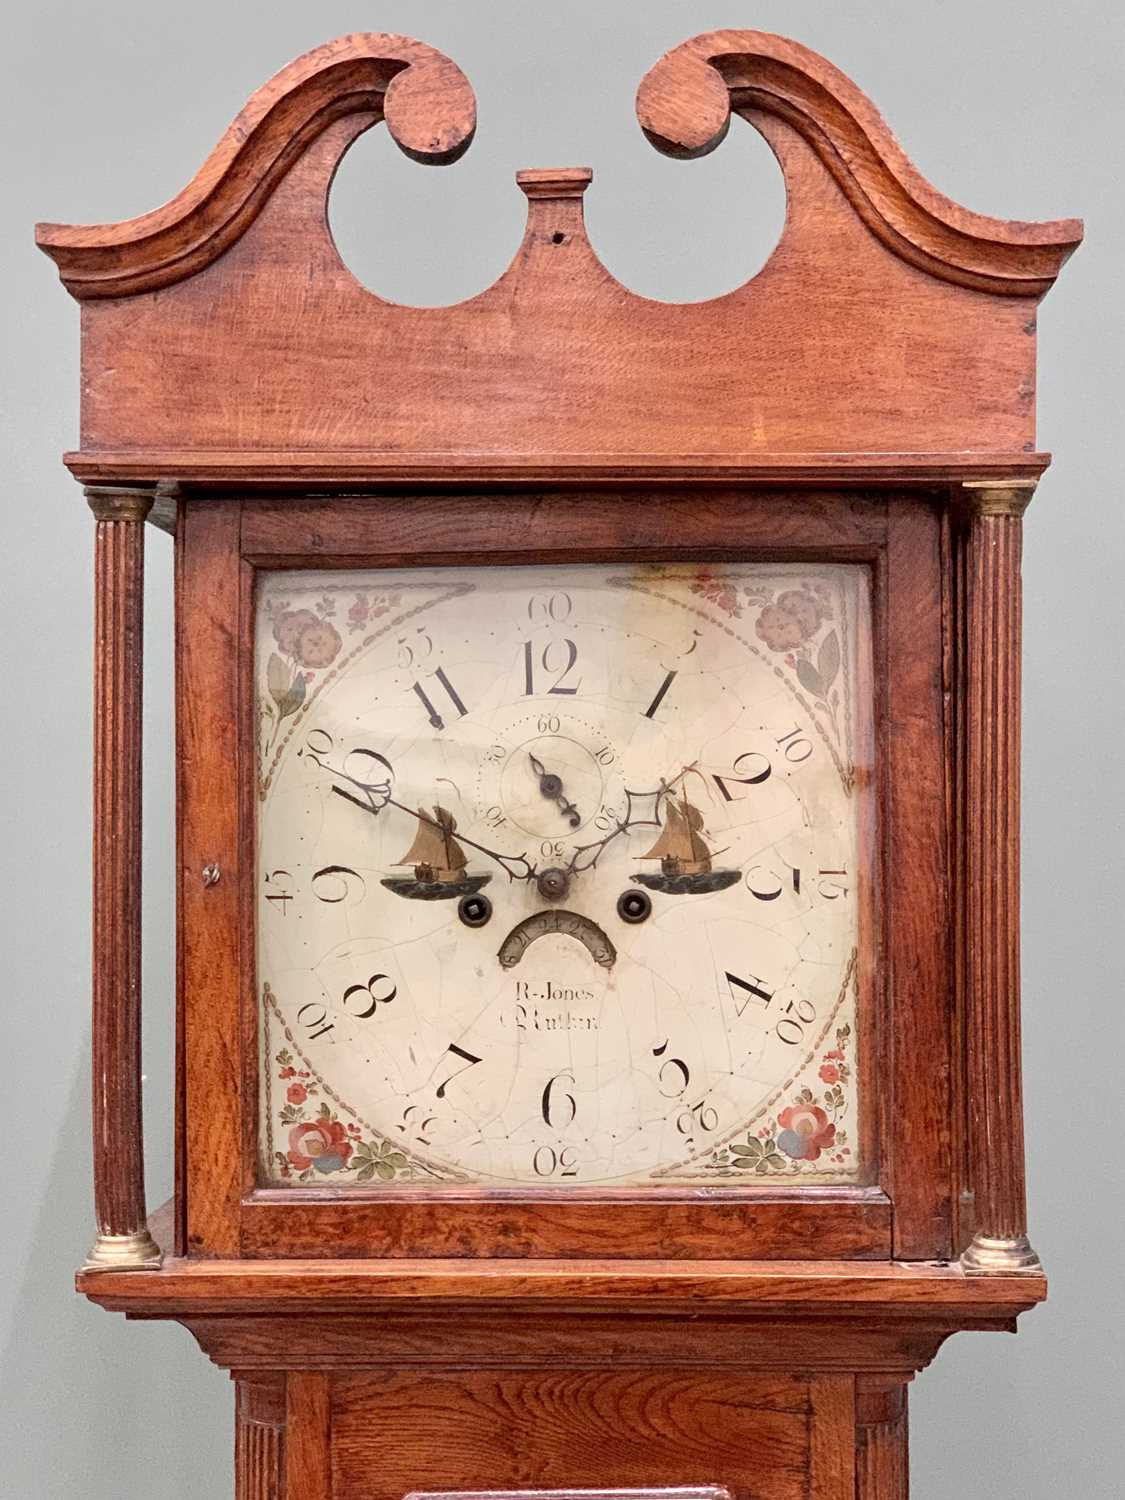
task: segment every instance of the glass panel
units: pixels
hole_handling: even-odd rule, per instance
[[[831,565],[615,566],[265,574],[258,593],[256,667],[261,721],[258,850],[262,1181],[285,1185],[526,1184],[563,1190],[595,1185],[854,1181],[860,1174],[856,1057],[862,911],[870,833],[871,744],[869,578],[865,567]]]

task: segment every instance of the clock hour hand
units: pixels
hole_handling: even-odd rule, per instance
[[[555,774],[547,771],[543,764],[532,754],[528,754],[533,773],[538,777],[540,794],[548,800],[555,802],[573,829],[579,828],[581,821],[581,816],[577,808],[566,796],[561,778]]]

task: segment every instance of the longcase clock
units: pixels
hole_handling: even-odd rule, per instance
[[[662,58],[639,86],[638,119],[658,150],[691,158],[715,148],[735,113],[767,138],[787,181],[787,225],[764,270],[730,295],[683,307],[644,300],[615,282],[584,234],[585,169],[521,171],[528,228],[510,269],[486,292],[452,308],[402,308],[361,287],[340,260],[325,223],[329,182],[351,141],[380,121],[418,162],[452,163],[474,135],[474,95],[451,60],[402,36],[347,35],[292,63],[254,95],[192,182],[165,207],[121,225],[39,228],[39,241],[82,306],[82,447],[66,457],[96,516],[94,1146],[97,1235],[77,1285],[105,1308],[182,1322],[237,1383],[237,1492],[242,1500],[378,1500],[580,1496],[590,1500],[896,1500],[906,1494],[906,1386],[954,1330],[1010,1328],[1046,1291],[1025,1223],[1018,987],[1019,556],[1022,513],[1048,460],[1034,445],[1035,309],[1082,234],[1078,222],[1008,223],[966,212],[922,180],[863,94],[820,56],[775,35],[730,31],[698,36]],[[176,555],[179,958],[175,1194],[151,1219],[143,1191],[139,1081],[141,593],[145,521],[173,534]]]

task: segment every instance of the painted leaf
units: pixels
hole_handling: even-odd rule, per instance
[[[802,657],[798,659],[796,668],[797,676],[801,684],[814,696],[823,699],[825,688],[824,684],[818,671],[812,664]]]
[[[284,698],[278,704],[280,716],[284,718],[291,716],[300,708],[305,699],[307,687],[305,677],[298,673],[294,678]]]
[[[819,649],[817,665],[825,694],[833,682],[839,670],[841,657],[839,638],[837,633],[834,629],[826,636]]]
[[[270,657],[267,666],[267,683],[270,694],[284,715],[284,704],[289,694],[291,685],[290,670],[282,658],[275,651]]]

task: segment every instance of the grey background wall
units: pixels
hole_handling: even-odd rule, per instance
[[[511,177],[519,166],[593,164],[597,176],[587,200],[592,238],[610,269],[636,291],[674,301],[707,297],[745,280],[773,246],[784,210],[780,177],[763,143],[738,122],[720,152],[697,164],[668,163],[645,145],[631,113],[635,83],[665,48],[714,25],[783,31],[825,53],[873,97],[918,165],[941,190],[976,210],[1008,217],[1086,216],[1087,241],[1040,313],[1040,444],[1059,454],[1029,514],[1026,561],[1025,1056],[1033,1235],[1053,1277],[1052,1302],[1026,1319],[1018,1341],[968,1333],[953,1340],[913,1389],[913,1494],[920,1500],[992,1494],[1110,1500],[1125,1469],[1122,1373],[1122,994],[1122,604],[1125,538],[1118,460],[1125,361],[1121,156],[1125,12],[1105,0],[947,0],[895,6],[696,0],[540,5],[459,0],[245,4],[46,0],[8,12],[0,94],[4,284],[0,697],[0,927],[4,970],[0,1062],[4,1223],[0,1236],[0,1492],[28,1500],[217,1497],[231,1494],[231,1389],[179,1329],[116,1320],[74,1299],[70,1277],[89,1240],[87,1027],[91,522],[58,458],[76,439],[78,313],[31,242],[33,220],[107,221],[146,211],[181,189],[250,92],[293,56],[346,30],[406,31],[450,53],[471,77],[481,105],[478,141],[453,170],[422,170],[399,156],[382,130],[362,139],[342,168],[331,206],[344,257],[371,287],[408,303],[448,303],[481,289],[501,272],[520,238],[524,205]],[[149,549],[146,788],[146,1108],[152,1203],[169,1192],[172,969],[171,674],[170,547],[154,534]]]

